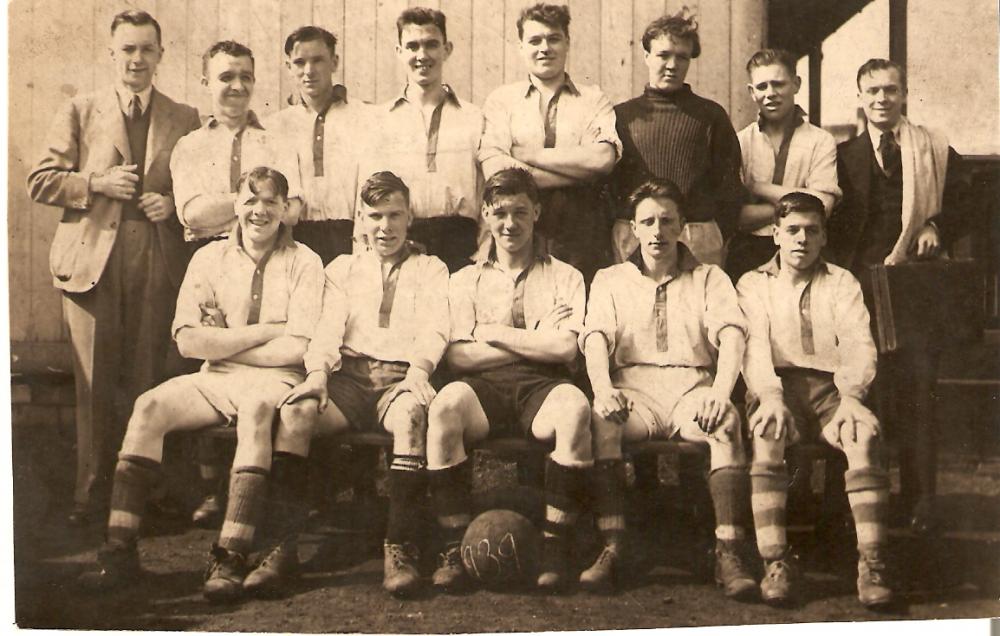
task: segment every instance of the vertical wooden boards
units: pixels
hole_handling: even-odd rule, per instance
[[[472,100],[473,54],[473,0],[442,0],[440,4],[440,10],[445,14],[447,21],[448,38],[453,47],[453,51],[447,63],[445,74],[445,80],[463,100]]]
[[[505,0],[503,27],[504,51],[503,83],[509,83],[526,78],[526,69],[520,53],[516,23],[523,8],[535,4],[534,0]]]
[[[731,37],[731,50],[729,67],[733,70],[730,80],[730,104],[728,110],[734,127],[739,130],[747,125],[755,117],[755,108],[751,101],[746,98],[745,79],[742,73],[737,72],[755,52],[761,48],[766,41],[767,15],[766,0],[741,0],[737,2],[732,2],[730,15]]]
[[[600,84],[605,93],[613,104],[621,103],[633,96],[632,75],[634,48],[641,47],[639,40],[633,37],[633,3],[616,2],[612,0],[604,0],[601,4],[601,39]]]
[[[503,3],[490,0],[474,0],[472,7],[472,89],[472,100],[477,104],[482,105],[489,93],[504,82],[505,47],[505,29],[504,18],[505,12]],[[511,24],[511,38],[516,39],[516,35]]]
[[[249,46],[250,26],[251,16],[249,0],[227,0],[218,4],[218,40],[233,40]],[[264,52],[255,51],[255,59]]]
[[[187,72],[186,76],[187,90],[187,102],[197,108],[203,117],[211,113],[211,99],[201,82],[202,74],[202,56],[218,38],[218,0],[187,0]],[[257,18],[256,11],[253,18]]]
[[[665,10],[665,4],[663,0],[633,0],[633,31],[635,44],[632,48],[632,95],[640,95],[648,81],[648,70],[644,61],[644,50],[641,44],[641,39],[647,25],[652,21],[663,14]]]
[[[188,93],[187,66],[187,50],[191,46],[187,29],[188,2],[171,2],[167,0],[161,0],[154,15],[161,27],[161,39],[165,52],[157,71],[157,75],[154,81],[157,89],[176,101],[183,103],[191,103]]]
[[[374,52],[376,59],[376,101],[380,103],[386,101],[398,93],[406,81],[405,72],[396,53],[396,48],[398,41],[396,21],[400,13],[408,7],[407,0],[378,0],[376,20],[376,38]]]
[[[108,60],[107,45],[113,12],[104,20],[101,34],[95,34],[96,14],[93,0],[68,4],[53,0],[35,0],[31,20],[31,41],[25,62],[32,76],[31,124],[32,136],[29,163],[34,160],[49,131],[54,115],[71,96],[93,90],[96,59]],[[32,204],[30,210],[29,284],[29,319],[25,338],[30,341],[49,342],[62,340],[63,332],[60,294],[52,286],[48,263],[49,247],[60,217],[60,211],[54,207]],[[67,37],[74,33],[83,33],[86,37]],[[104,69],[110,69],[111,63],[106,61]],[[108,84],[106,74],[102,84]]]
[[[95,85],[100,86],[112,83],[116,79],[112,61],[108,52],[111,40],[110,27],[115,15],[122,11],[134,8],[124,0],[109,0],[92,3],[92,23],[85,26],[81,24],[76,25],[93,34],[92,40],[88,44],[93,47],[90,68]],[[47,2],[43,4],[51,7],[39,14],[38,10],[42,5],[36,5],[36,19],[44,19],[50,15],[54,16],[55,12],[63,13],[63,9]],[[85,61],[79,58],[73,61],[79,64]],[[64,71],[64,78],[74,77]],[[64,32],[62,41],[66,41]]]
[[[284,71],[282,47],[283,42],[281,30],[281,8],[279,4],[268,0],[250,0],[250,10],[251,14],[248,45],[253,50],[255,58],[255,80],[254,96],[251,103],[252,109],[262,117],[279,109],[282,105],[280,84],[281,76]]]
[[[337,39],[337,54],[342,58],[333,76],[335,83],[344,84],[344,70],[343,53],[346,36],[344,25],[344,0],[314,0],[312,10],[312,23],[333,33]]]
[[[700,40],[702,47],[702,54],[693,64],[689,80],[695,92],[722,105],[730,113],[734,96],[739,100],[741,95],[731,95],[731,76],[740,80],[741,86],[746,85],[739,67],[746,61],[731,59],[731,43],[730,20],[732,0],[701,0],[698,16]]]
[[[376,4],[370,0],[345,0],[345,11],[344,44],[342,57],[344,66],[345,82],[349,94],[369,103],[374,103],[376,96],[376,61],[375,57],[376,19]]]
[[[575,82],[586,84],[599,84],[601,79],[601,66],[602,52],[605,45],[602,36],[602,0],[570,0],[568,5],[571,13],[570,33],[571,37],[571,49],[568,62],[568,71]],[[604,0],[605,4],[614,0]],[[607,46],[614,46],[610,42]]]
[[[32,72],[34,66],[23,59],[33,50],[32,23],[33,6],[31,0],[15,0],[9,6],[8,17],[9,55],[12,62],[9,66],[8,109],[8,194],[7,203],[9,336],[11,341],[23,341],[27,339],[31,320],[31,220],[35,213],[54,213],[31,204],[25,188],[26,177],[36,159],[39,145],[33,138],[33,117],[32,100],[34,92]]]
[[[289,73],[284,63],[285,58],[283,50],[283,45],[285,37],[297,28],[311,24],[313,19],[313,10],[311,0],[282,0],[281,5],[280,24],[277,35],[268,44],[268,49],[260,51],[259,56],[267,58],[267,65],[262,69],[269,73],[274,72],[277,78],[279,89],[277,94],[268,93],[265,99],[258,99],[259,108],[264,115],[275,111],[286,105],[288,98],[297,91],[294,80]]]

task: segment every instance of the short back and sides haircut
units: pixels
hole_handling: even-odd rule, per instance
[[[279,171],[273,168],[263,166],[259,166],[241,175],[237,190],[241,190],[245,182],[248,184],[250,191],[254,194],[258,194],[259,189],[263,182],[270,182],[275,190],[275,193],[281,196],[284,200],[288,200],[289,186],[286,177]]]
[[[781,220],[792,213],[810,213],[819,215],[822,227],[825,229],[827,220],[824,206],[822,201],[814,195],[802,192],[791,192],[781,197],[775,206],[774,215],[774,224],[780,225]]]
[[[286,39],[284,45],[284,51],[286,56],[290,55],[295,45],[302,42],[321,41],[325,44],[333,57],[336,53],[337,38],[334,34],[320,27],[310,25],[301,27],[292,32]]]
[[[361,189],[360,198],[367,206],[372,207],[384,201],[396,192],[401,193],[408,207],[410,200],[410,190],[403,180],[392,171],[381,171],[373,174],[366,180]]]
[[[664,15],[650,23],[645,30],[642,37],[642,46],[648,54],[653,40],[663,36],[667,36],[674,40],[690,42],[692,49],[691,58],[696,58],[700,56],[701,48],[696,16],[690,13],[686,6],[673,15]]]
[[[432,25],[438,28],[445,42],[447,42],[447,37],[446,18],[444,13],[438,10],[422,7],[412,7],[403,11],[398,18],[396,22],[398,41],[401,41],[402,32],[404,27],[408,25],[424,26],[428,25]]]
[[[489,178],[484,185],[483,198],[484,205],[492,207],[499,196],[515,196],[519,194],[526,194],[533,204],[539,203],[539,191],[534,178],[527,170],[518,167],[500,170]]]
[[[748,75],[756,68],[773,65],[779,65],[784,67],[792,77],[796,77],[797,58],[790,52],[784,49],[769,48],[765,48],[754,53],[747,63],[746,68]]]
[[[679,187],[668,179],[652,178],[645,181],[631,191],[627,199],[631,220],[635,220],[636,209],[643,200],[660,198],[670,200],[676,203],[683,221],[685,214],[685,198]]]
[[[522,10],[516,24],[519,40],[523,38],[523,26],[525,22],[530,21],[539,22],[551,28],[558,28],[562,30],[566,37],[570,38],[569,27],[571,19],[568,6],[542,3],[537,3]]]
[[[882,58],[872,58],[865,62],[858,70],[856,81],[859,91],[860,89],[860,81],[863,76],[871,74],[876,71],[895,69],[898,73],[903,91],[907,91],[907,80],[906,73],[901,65],[893,61]]]
[[[226,40],[217,42],[210,47],[202,57],[203,75],[207,77],[208,65],[210,60],[217,55],[221,53],[234,57],[248,57],[251,62],[251,68],[255,67],[254,57],[250,48],[237,42],[230,40]]]
[[[140,10],[126,10],[116,15],[113,19],[110,30],[112,37],[118,27],[124,24],[128,24],[136,26],[152,25],[155,30],[158,43],[162,44],[161,35],[161,29],[159,24],[148,12]]]

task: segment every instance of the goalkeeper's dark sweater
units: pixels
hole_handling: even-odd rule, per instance
[[[614,190],[621,204],[617,206],[619,219],[629,217],[624,201],[629,192],[643,181],[651,177],[665,178],[676,183],[687,198],[686,217],[688,221],[702,222],[716,220],[725,239],[735,232],[740,209],[747,197],[741,178],[741,152],[736,133],[724,109],[717,103],[694,94],[686,83],[682,89],[669,93],[646,86],[644,94],[616,106],[617,130],[623,144],[623,156],[612,176]]]

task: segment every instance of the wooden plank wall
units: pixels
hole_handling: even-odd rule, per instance
[[[461,97],[480,104],[496,86],[522,77],[524,72],[518,52],[515,22],[522,7],[535,0],[168,0],[14,0],[9,5],[10,104],[8,224],[10,271],[10,337],[16,353],[37,360],[20,360],[17,367],[52,363],[51,351],[66,341],[59,294],[52,288],[47,265],[48,250],[59,214],[56,210],[29,202],[23,185],[55,111],[67,97],[108,84],[113,79],[107,51],[111,18],[119,11],[132,6],[150,11],[161,23],[166,52],[155,83],[167,94],[207,112],[210,101],[200,83],[201,53],[217,39],[237,39],[255,51],[257,82],[254,107],[262,116],[280,107],[293,89],[283,65],[283,37],[296,27],[313,22],[336,33],[341,63],[335,77],[348,87],[349,96],[369,102],[383,102],[399,90],[402,74],[394,52],[397,15],[408,5],[436,6],[445,12],[454,49],[445,76]],[[690,79],[696,91],[718,101],[732,113],[737,128],[748,122],[751,110],[743,89],[742,63],[765,40],[766,0],[566,0],[572,12],[570,71],[577,82],[600,84],[615,104],[640,92],[646,80],[640,41],[644,26],[655,17],[687,4],[699,17],[704,52],[691,69]]]

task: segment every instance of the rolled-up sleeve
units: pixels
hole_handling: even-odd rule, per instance
[[[570,331],[578,335],[583,331],[586,305],[586,293],[582,274],[574,268],[564,264],[557,276],[557,300],[568,305],[571,309],[571,315],[565,320],[559,323],[556,329]]]
[[[199,172],[196,167],[198,164],[191,137],[188,135],[178,140],[171,155],[170,164],[170,171],[173,184],[173,191],[176,214],[182,225],[190,227],[185,214],[187,205],[203,190],[199,177]]]
[[[216,245],[209,245],[195,253],[188,266],[178,294],[174,318],[171,329],[172,336],[176,339],[177,333],[184,327],[201,327],[202,311],[200,305],[211,302],[215,303],[215,293],[207,273],[218,269]]]
[[[298,246],[296,251],[291,274],[292,278],[287,317],[285,335],[298,336],[312,339],[322,311],[322,302],[324,294],[324,273],[320,257],[306,247]]]
[[[446,265],[437,258],[431,257],[426,259],[426,265],[419,278],[421,285],[417,305],[422,308],[420,326],[416,334],[413,354],[409,361],[410,365],[421,368],[430,373],[434,371],[444,353],[449,341],[450,333],[449,296],[449,275]]]
[[[783,394],[782,384],[774,369],[770,338],[770,324],[765,302],[767,295],[765,276],[752,272],[741,278],[737,286],[738,301],[747,321],[748,331],[748,341],[743,364],[743,376],[749,390],[762,399],[769,397],[781,398]]]
[[[499,169],[517,165],[511,156],[511,150],[513,146],[513,138],[510,120],[511,111],[509,105],[505,103],[501,93],[502,89],[498,89],[489,96],[483,106],[484,128],[479,147],[478,158],[481,165],[490,160],[500,158],[506,158],[508,162]]]
[[[724,328],[735,327],[746,335],[747,329],[746,320],[739,305],[736,291],[727,275],[718,267],[714,265],[707,265],[705,285],[705,306],[704,310],[706,334],[708,340],[717,350],[719,346],[719,335]]]
[[[448,286],[450,322],[450,342],[474,342],[473,332],[476,325],[476,317],[474,301],[475,286],[478,275],[478,266],[469,266],[452,275]]]
[[[836,164],[837,153],[835,140],[829,135],[823,135],[814,147],[811,165],[805,185],[808,189],[830,195],[834,200],[834,205],[841,199],[842,193],[838,180]]]
[[[839,365],[834,372],[834,383],[841,395],[863,400],[866,396],[876,374],[877,360],[877,351],[870,330],[870,316],[864,303],[860,284],[849,272],[843,271],[836,289],[836,304],[835,327],[838,342],[837,346]]]
[[[599,92],[596,99],[594,116],[587,126],[584,140],[593,143],[608,143],[615,148],[616,155],[615,162],[621,161],[623,153],[623,146],[617,131],[616,118],[614,109],[608,98],[603,92]]]
[[[591,334],[598,333],[604,335],[610,356],[614,354],[617,338],[617,318],[612,289],[612,282],[606,270],[597,272],[591,286],[583,330],[580,334],[578,341],[580,350],[584,353],[587,339]]]
[[[322,311],[303,361],[307,372],[320,371],[331,373],[338,370],[341,365],[341,347],[343,343],[347,320],[347,294],[342,284],[344,275],[349,270],[350,256],[344,255],[334,260],[325,270],[325,280],[322,296]]]

